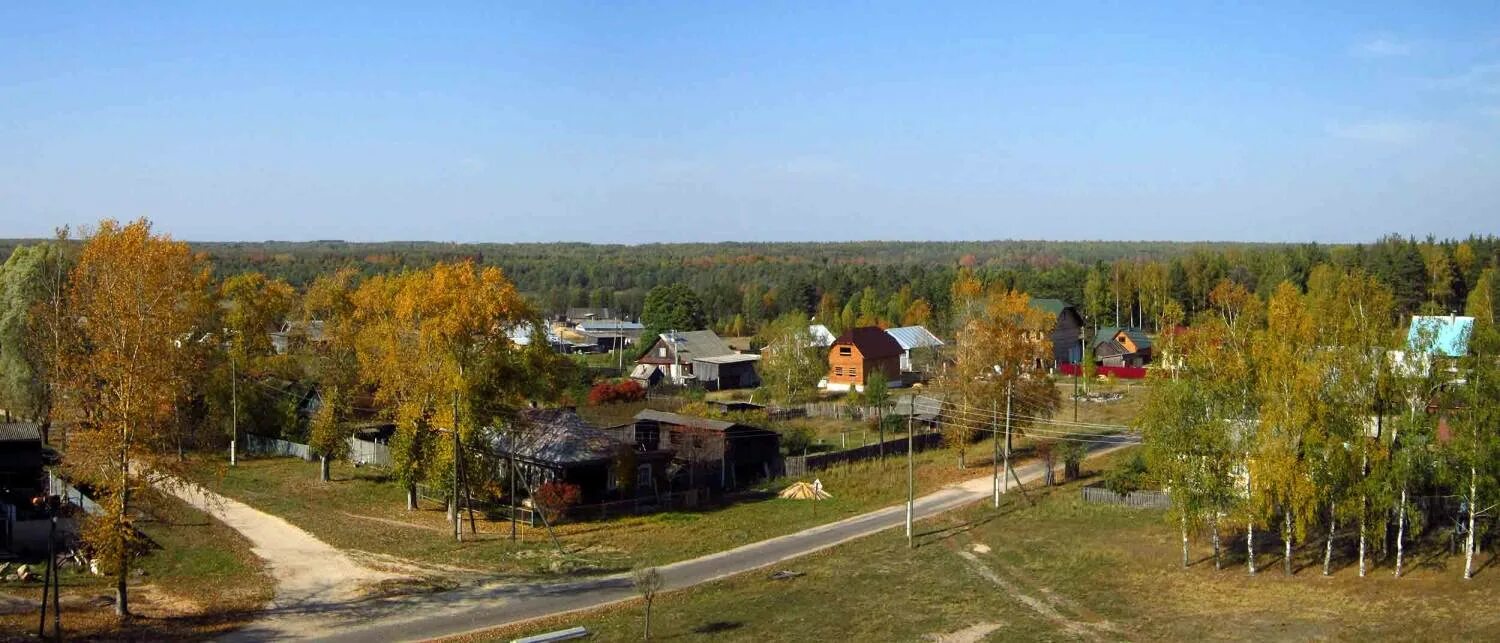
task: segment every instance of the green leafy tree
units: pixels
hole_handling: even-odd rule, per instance
[[[827,372],[827,362],[822,349],[815,345],[810,332],[807,318],[799,312],[782,315],[770,325],[765,336],[765,347],[759,369],[759,374],[764,387],[775,401],[785,404],[792,404],[807,401],[816,396],[817,381]]]
[[[642,312],[641,322],[645,327],[642,337],[643,350],[648,349],[658,336],[671,330],[684,331],[700,330],[707,327],[707,320],[702,301],[688,286],[679,283],[655,287],[647,294]],[[747,310],[746,315],[752,321],[759,318]]]
[[[0,270],[0,392],[7,410],[38,422],[45,440],[50,442],[50,431],[57,394],[56,383],[69,328],[66,319],[66,275],[71,266],[63,245],[68,231],[62,229],[56,242],[17,247]]]

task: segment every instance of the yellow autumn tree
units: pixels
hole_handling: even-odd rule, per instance
[[[126,579],[142,544],[133,522],[133,495],[144,485],[146,472],[172,466],[171,459],[158,457],[173,451],[172,410],[183,382],[184,342],[193,336],[194,303],[206,282],[204,264],[182,243],[152,233],[151,224],[142,219],[123,225],[113,220],[101,221],[97,230],[86,238],[71,276],[70,297],[77,326],[76,342],[69,354],[65,389],[78,414],[76,438],[68,452],[67,472],[92,486],[105,513],[88,521],[83,534],[116,581],[116,613],[123,618],[130,616]]]
[[[450,509],[457,506],[458,481],[463,474],[465,447],[475,442],[478,427],[494,418],[464,412],[474,408],[492,408],[492,400],[471,398],[481,366],[494,364],[496,355],[515,352],[507,331],[518,325],[535,322],[535,316],[511,283],[497,267],[478,268],[471,262],[439,263],[426,270],[369,279],[356,291],[353,302],[358,335],[356,351],[364,379],[375,386],[378,400],[392,408],[398,429],[391,448],[397,478],[408,487],[408,507],[415,507],[415,483],[426,482],[446,489],[451,493]],[[505,397],[486,386],[486,396]],[[525,383],[515,383],[513,390],[525,390]]]

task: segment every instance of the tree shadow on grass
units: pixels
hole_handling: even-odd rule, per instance
[[[699,634],[718,634],[728,632],[742,628],[745,624],[740,621],[713,621],[693,628],[693,632]]]
[[[997,513],[993,513],[980,518],[949,526],[922,532],[913,532],[914,547],[919,548],[938,543],[960,534],[969,532],[994,520],[1011,514],[1021,508],[1015,504]]]

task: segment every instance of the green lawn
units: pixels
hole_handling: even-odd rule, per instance
[[[1186,570],[1179,568],[1179,541],[1162,512],[1082,503],[1075,484],[1033,494],[1034,507],[1018,496],[1008,497],[999,511],[982,504],[919,524],[919,546],[911,551],[898,528],[777,566],[806,574],[789,580],[771,580],[766,569],[657,598],[654,639],[668,640],[761,641],[851,640],[906,641],[973,628],[993,631],[980,640],[1200,640],[1375,639],[1466,640],[1493,639],[1500,622],[1492,607],[1500,573],[1491,569],[1469,582],[1460,579],[1461,562],[1437,556],[1399,581],[1383,566],[1362,580],[1346,560],[1332,578],[1323,578],[1317,565],[1306,566],[1293,577],[1283,577],[1271,546],[1264,554],[1265,570],[1250,579],[1239,564],[1218,571],[1205,559]],[[627,640],[640,636],[641,608],[638,602],[460,638],[466,640],[495,641],[577,625],[588,626],[598,640]],[[1322,553],[1316,545],[1300,550],[1298,562],[1307,565]],[[1195,557],[1208,557],[1206,545],[1196,542]]]
[[[224,633],[249,621],[270,599],[275,588],[260,559],[252,554],[249,542],[217,520],[175,499],[152,493],[145,496],[137,524],[150,540],[149,552],[138,562],[139,572],[131,575],[131,605],[137,617],[126,629],[120,629],[113,614],[113,578],[96,577],[68,567],[61,576],[64,632],[71,638],[84,636],[144,640],[167,638],[205,638]],[[0,614],[0,633],[35,632],[36,612],[30,607],[23,613]],[[40,583],[0,582],[0,594],[36,603],[41,595]]]
[[[405,511],[403,492],[379,470],[335,464],[331,483],[317,481],[317,464],[290,458],[245,459],[235,468],[199,461],[195,476],[211,489],[285,519],[337,547],[377,553],[411,561],[460,567],[487,577],[538,577],[564,573],[618,571],[639,564],[660,564],[711,553],[899,503],[905,500],[905,460],[894,456],[885,463],[867,462],[816,472],[834,498],[812,507],[808,502],[773,498],[744,500],[726,506],[696,511],[679,511],[565,524],[556,528],[567,554],[559,557],[543,529],[520,526],[518,542],[509,541],[509,522],[480,519],[478,537],[454,543],[441,505],[425,500],[418,512]],[[984,469],[959,469],[952,451],[938,450],[918,454],[917,490],[927,492],[957,481],[986,474]],[[760,486],[765,491],[778,491],[790,481],[780,479]]]

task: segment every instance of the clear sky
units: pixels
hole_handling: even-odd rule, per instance
[[[1085,239],[1368,240],[1388,232],[1445,236],[1500,232],[1500,2],[1402,3],[1120,3],[1027,7],[1054,3],[570,2],[393,3],[380,9],[324,2],[0,3],[0,236],[42,236],[61,223],[147,216],[176,237],[194,240],[288,239],[643,242],[652,241],[911,239]]]

